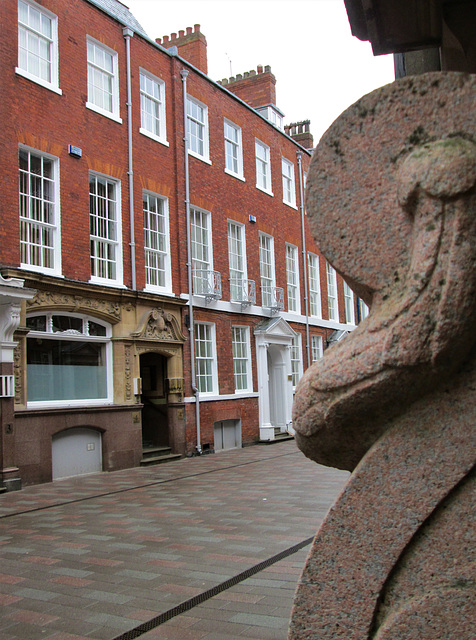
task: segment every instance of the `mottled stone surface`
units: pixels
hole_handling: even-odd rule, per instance
[[[298,444],[307,456],[325,465],[354,470],[351,479],[317,535],[298,588],[289,639],[466,640],[475,637],[474,470],[476,452],[476,76],[438,73],[403,79],[367,95],[341,115],[324,136],[313,157],[308,183],[308,208],[311,226],[323,253],[372,309],[368,318],[347,338],[330,349],[322,360],[307,371],[298,388],[293,420]]]

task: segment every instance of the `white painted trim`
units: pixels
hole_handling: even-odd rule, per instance
[[[205,395],[202,393],[200,393],[200,403],[210,401],[222,401],[235,400],[240,401],[244,399],[251,398],[259,398],[259,393],[255,392],[251,393],[247,392],[232,394],[214,395]],[[185,403],[195,403],[197,399],[193,396],[183,398]]]
[[[241,303],[235,303],[223,300],[213,301],[207,304],[203,297],[193,295],[193,302],[194,307],[212,311],[219,311],[232,314],[256,316],[262,318],[268,318],[273,317],[260,306],[252,305],[243,310],[241,308]],[[310,326],[336,330],[352,331],[356,325],[345,324],[310,316],[309,321]],[[281,312],[278,316],[290,323],[306,324],[306,317],[295,313]],[[183,293],[176,297],[183,300],[189,301],[189,294]]]

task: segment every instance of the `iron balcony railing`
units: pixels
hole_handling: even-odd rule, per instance
[[[255,281],[241,278],[230,278],[230,300],[233,302],[237,302],[241,303],[242,307],[252,305],[256,303],[256,288]]]
[[[221,276],[220,272],[207,269],[193,269],[193,286],[194,294],[200,296],[204,296],[207,303],[211,301],[221,299],[222,295],[221,280]]]
[[[284,291],[282,287],[279,287],[268,285],[261,286],[262,300],[262,306],[270,309],[274,313],[276,313],[284,310]]]

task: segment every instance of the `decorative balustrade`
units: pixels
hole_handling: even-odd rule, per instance
[[[222,295],[221,280],[221,276],[220,272],[206,269],[193,269],[193,289],[194,295],[204,296],[207,304],[211,301],[221,299]]]
[[[230,278],[230,300],[233,302],[237,302],[241,303],[242,307],[252,305],[256,303],[256,288],[255,281],[239,278]]]
[[[273,313],[277,313],[284,310],[284,291],[282,287],[271,286],[269,285],[265,285],[261,287],[262,299],[262,306],[270,309]]]

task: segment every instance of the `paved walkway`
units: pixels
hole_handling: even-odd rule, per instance
[[[294,592],[311,539],[349,475],[308,461],[297,449],[294,440],[267,446],[254,446],[151,467],[85,476],[32,487],[0,496],[0,640],[108,640],[151,639],[206,640],[262,639],[285,640]]]

